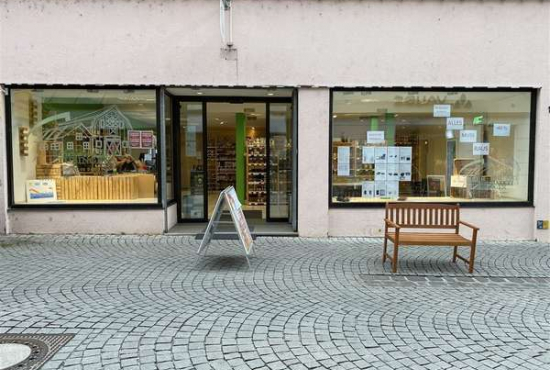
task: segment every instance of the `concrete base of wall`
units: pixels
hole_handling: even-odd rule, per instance
[[[479,238],[487,240],[535,240],[534,208],[461,208],[461,219],[480,227]],[[329,214],[329,236],[363,236],[382,237],[384,224],[384,209],[330,209]],[[460,229],[466,236],[470,231],[465,226]]]
[[[8,233],[21,234],[35,233],[40,234],[157,234],[162,234],[164,227],[164,214],[162,209],[156,210],[120,210],[98,211],[88,210],[84,211],[66,210],[12,210],[8,213],[10,229]]]

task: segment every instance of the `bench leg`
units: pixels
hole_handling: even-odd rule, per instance
[[[387,258],[387,237],[384,238],[383,256],[382,262],[385,263]]]
[[[469,261],[468,266],[469,264],[469,268],[468,272],[470,273],[473,273],[474,268],[474,264],[476,251],[476,243],[474,242],[471,246]]]
[[[453,255],[452,263],[456,263],[458,251],[458,246],[454,246]]]
[[[396,273],[397,272],[398,254],[398,244],[394,244],[393,254],[392,263],[392,273]]]

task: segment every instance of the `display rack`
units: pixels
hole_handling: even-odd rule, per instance
[[[270,185],[268,190],[270,198],[270,210],[272,218],[275,212],[275,217],[285,217],[288,212],[288,207],[290,203],[291,193],[291,178],[292,174],[290,158],[290,145],[285,136],[276,136],[271,139],[270,146]],[[287,210],[285,214],[280,211],[280,207],[286,207]]]
[[[234,186],[236,179],[236,164],[235,145],[232,143],[210,143],[207,147],[208,187],[208,191],[220,191],[224,189],[228,186]]]
[[[246,157],[247,173],[247,191],[246,200],[248,205],[265,205],[267,197],[266,186],[266,143],[265,138],[247,139],[247,153]]]

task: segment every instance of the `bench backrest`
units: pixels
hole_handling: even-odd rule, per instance
[[[386,218],[394,222],[403,227],[414,228],[430,228],[453,229],[457,229],[460,219],[460,210],[459,205],[451,204],[434,204],[412,203],[386,203]]]

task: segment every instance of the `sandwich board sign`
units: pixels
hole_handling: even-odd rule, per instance
[[[240,203],[235,190],[233,186],[229,186],[220,193],[211,218],[206,229],[197,253],[200,255],[201,253],[205,254],[213,235],[218,225],[223,222],[220,219],[224,208],[228,207],[231,215],[232,221],[236,229],[245,252],[245,256],[250,266],[248,255],[252,254],[253,240]]]

